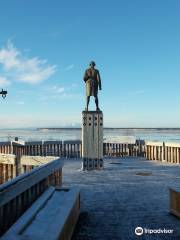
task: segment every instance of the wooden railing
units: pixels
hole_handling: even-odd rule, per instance
[[[9,154],[13,154],[13,147],[11,142],[0,142],[0,153]]]
[[[0,153],[10,154],[14,154],[17,155],[17,153],[21,155],[38,156],[58,156],[71,158],[72,157],[77,157],[77,158],[81,156],[81,142],[82,141],[78,140],[70,141],[42,141],[26,142],[22,143],[13,141],[14,142],[0,142]]]
[[[12,179],[12,178],[16,177],[16,170],[15,159],[15,155],[9,154],[0,154],[0,184],[1,184],[7,181]]]
[[[81,141],[79,140],[76,140],[72,141],[49,141],[25,142],[22,144],[18,142],[5,142],[2,144],[2,148],[0,148],[0,153],[13,154],[23,156],[21,155],[36,156],[55,156],[71,158],[77,158],[81,157]],[[117,143],[107,143],[105,142],[103,146],[103,151],[104,155],[111,156],[136,156],[140,154],[142,154],[142,149],[140,148],[143,144],[139,141],[135,141],[137,142],[135,144]],[[0,145],[1,147],[1,142]]]
[[[56,158],[59,157],[73,158],[71,157],[77,158],[81,157],[81,141],[48,141],[42,142],[44,141],[28,142],[6,142],[0,143],[0,184],[1,184],[25,172],[29,172],[35,167],[42,165],[42,158],[44,157],[43,164]],[[108,143],[103,143],[103,150],[104,156],[112,157],[135,156],[140,156],[145,153],[141,151],[142,142],[136,141],[136,144]],[[41,158],[41,159],[38,159],[38,155]]]
[[[0,163],[0,172],[6,172],[4,173],[10,172],[11,173],[8,175],[15,176],[15,171],[17,176],[20,168],[21,168],[20,159],[21,156],[54,156],[70,158],[77,158],[81,157],[81,141],[75,141],[50,141],[40,142],[42,141],[36,142],[26,142],[22,145],[17,142],[0,142],[0,153],[9,154],[14,154],[16,157],[14,161],[16,166],[16,170],[11,165],[7,166],[8,165],[4,166]],[[176,143],[172,143],[156,142],[149,141],[137,140],[135,144],[111,143],[103,143],[103,150],[104,156],[116,157],[131,156],[140,156],[145,157],[150,160],[156,160],[169,162],[174,163],[180,163],[180,144]],[[8,178],[8,176],[3,175],[3,178]],[[2,177],[0,177],[0,183],[1,181]]]
[[[40,142],[27,142],[23,143],[19,142],[6,142],[0,143],[0,153],[8,154],[7,153],[15,155],[7,155],[11,158],[8,162],[3,162],[3,155],[0,155],[0,184],[5,182],[24,172],[32,170],[35,166],[38,166],[38,162],[35,164],[29,164],[29,159],[24,164],[22,161],[22,157],[27,156],[37,156],[46,157],[51,156],[56,157],[77,158],[81,157],[81,141],[47,141],[43,142],[39,141]],[[135,144],[109,143],[104,142],[103,147],[103,152],[104,156],[113,157],[136,156],[134,157],[140,156],[145,157],[150,160],[166,161],[167,162],[180,164],[180,144],[159,142],[154,142],[139,140],[137,140]],[[15,156],[14,157],[13,161],[11,156]]]
[[[145,149],[146,147],[145,153],[146,153],[145,155],[148,160],[155,160],[167,162],[171,163],[175,163],[180,164],[180,144],[176,143],[155,142],[153,142],[147,141],[149,142],[145,142]]]
[[[103,152],[104,156],[116,157],[133,156],[137,156],[138,154],[138,145],[136,144],[131,144],[115,143],[104,143],[103,146]]]
[[[15,178],[10,181],[5,183],[0,186],[0,236],[14,223],[41,194],[50,186],[61,186],[62,178],[62,169],[63,163],[62,159],[59,159],[34,169],[30,173],[26,173]]]
[[[39,156],[20,156],[19,155],[20,159],[17,163],[17,157],[15,155],[9,154],[0,154],[0,184],[2,184],[12,179],[21,174],[32,171],[35,168],[48,163],[60,157],[46,156],[47,157]],[[17,164],[19,165],[17,167],[16,163]]]
[[[37,162],[34,164],[29,164],[26,160],[26,163],[23,163],[21,158],[24,156],[34,156],[49,157],[47,156],[56,157],[63,157],[70,158],[75,157],[77,158],[81,156],[81,141],[42,141],[30,142],[14,141],[12,142],[0,142],[0,184],[1,184],[17,176],[18,176],[24,172],[31,171],[36,165],[36,167],[42,164]]]

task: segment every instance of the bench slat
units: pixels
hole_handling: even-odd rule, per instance
[[[50,240],[63,239],[70,240],[72,236],[73,231],[79,216],[80,206],[80,196],[78,188],[75,187],[68,189],[49,187],[33,204],[17,221],[2,237],[1,240],[22,240],[26,239],[31,240],[37,240],[41,239],[46,240]]]
[[[19,195],[23,192],[28,189],[32,186],[39,182],[45,178],[56,170],[63,166],[63,161],[59,159],[42,166],[37,169],[32,170],[30,173],[26,173],[7,183],[1,185],[0,190],[0,207],[10,201],[14,198]]]

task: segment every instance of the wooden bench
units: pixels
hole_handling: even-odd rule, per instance
[[[31,171],[31,172],[23,174],[1,185],[0,186],[0,236],[2,236],[21,216],[34,202],[37,199],[41,196],[48,187],[53,186],[61,186],[62,179],[62,175],[63,159],[58,159],[51,162],[36,168]]]
[[[171,188],[169,189],[170,191],[170,213],[171,213],[177,217],[180,218],[180,187],[179,189],[175,189],[175,190]]]
[[[1,238],[3,240],[22,240],[26,239],[31,240],[41,240],[39,239],[48,240],[58,240],[56,239],[65,240],[70,240],[72,236],[73,231],[79,216],[80,208],[80,196],[79,191],[76,187],[70,188],[66,188],[56,187],[50,186],[33,204],[11,227]]]

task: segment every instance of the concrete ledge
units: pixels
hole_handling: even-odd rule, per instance
[[[57,239],[64,240],[70,240],[79,216],[80,208],[80,196],[79,191],[76,187],[70,188],[60,188],[49,187],[20,218],[1,238],[3,240],[22,240],[26,239],[31,240],[37,240],[41,239],[46,240],[53,240]]]
[[[23,155],[21,158],[21,165],[24,165],[29,166],[27,165],[35,166],[39,166],[45,164],[46,164],[55,160],[59,159],[59,157],[51,156],[45,156],[47,157],[39,156],[27,156]]]
[[[14,165],[15,163],[15,155],[11,154],[6,154],[0,153],[0,164],[10,164]]]

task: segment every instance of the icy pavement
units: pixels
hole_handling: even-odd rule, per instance
[[[180,187],[180,166],[176,165],[145,160],[144,158],[126,158],[118,158],[104,159],[105,169],[100,171],[94,171],[84,172],[80,170],[81,166],[81,159],[76,159],[66,160],[63,169],[63,185],[68,186],[72,186],[76,185],[80,188],[81,198],[81,214],[72,240],[131,240],[138,239],[157,240],[161,239],[166,240],[180,240],[180,220],[169,213],[169,187]],[[174,231],[173,234],[144,234],[141,236],[136,236],[134,232],[137,226],[148,229],[170,229]]]

